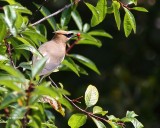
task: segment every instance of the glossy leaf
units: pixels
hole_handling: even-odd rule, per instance
[[[10,93],[5,97],[4,98],[2,101],[0,105],[0,109],[2,109],[6,107],[10,104],[17,101],[20,97],[24,96],[24,93],[20,92],[13,92],[11,93]]]
[[[0,81],[1,85],[4,85],[6,87],[16,91],[20,91],[22,89],[17,86],[18,81],[19,82],[23,82],[19,79],[21,78],[17,78],[9,75],[7,76],[0,76]],[[16,82],[17,82],[17,83],[16,84]]]
[[[8,6],[4,6],[3,8],[5,16],[4,17],[5,21],[9,28],[11,33],[15,36],[17,35],[17,29],[15,28],[15,24],[17,17],[17,15],[15,9],[14,10],[11,6],[7,5]]]
[[[17,126],[16,122],[17,124],[17,120],[23,119],[24,116],[28,109],[26,108],[28,107],[16,107],[10,115],[10,116],[7,122],[6,128],[12,128],[10,127],[18,128],[15,126]]]
[[[106,15],[107,11],[107,4],[106,0],[99,0],[95,8],[93,5],[92,5],[88,3],[85,3],[89,9],[90,9],[92,13],[91,26],[93,27],[97,25],[103,21]]]
[[[134,7],[131,9],[138,11],[144,12],[148,12],[148,10],[142,7]]]
[[[77,10],[73,10],[75,11],[72,11],[71,15],[79,30],[82,31],[83,25],[83,23],[80,15],[78,11]]]
[[[93,114],[101,114],[103,116],[107,114],[109,112],[107,111],[103,111],[103,109],[99,106],[94,106],[93,110]]]
[[[112,5],[113,7],[114,15],[115,19],[118,29],[119,30],[120,30],[121,20],[119,8],[120,8],[120,3],[116,1],[113,1]]]
[[[70,8],[66,9],[62,12],[62,13],[60,21],[61,21],[61,25],[62,27],[66,26],[69,22],[71,18],[71,13],[72,9]]]
[[[47,40],[44,36],[37,32],[32,30],[29,30],[22,32],[22,35],[30,39],[35,42],[35,44],[39,45],[39,41],[44,42],[48,41]]]
[[[128,15],[127,19],[128,17],[128,21],[132,27],[132,28],[135,34],[136,32],[136,22],[134,17],[132,13],[126,8],[123,9],[125,10],[127,17]]]
[[[96,120],[98,119],[92,117],[92,119],[96,125],[97,127],[98,128],[106,128],[106,127],[100,120]]]
[[[87,23],[85,23],[83,27],[83,32],[85,33],[86,32],[90,29],[90,25]]]
[[[75,73],[79,76],[78,69],[77,69],[75,64],[74,61],[70,58],[66,56],[62,63],[63,64],[67,66],[69,68]]]
[[[7,33],[7,29],[6,24],[0,15],[0,42],[2,42],[2,41],[5,37]]]
[[[32,52],[32,53],[37,55],[40,56],[41,56],[41,55],[37,49],[30,45],[22,44],[23,45],[18,45],[18,46],[14,48],[16,49],[22,49]]]
[[[101,36],[111,38],[113,38],[111,35],[103,30],[95,30],[97,31],[92,31],[88,32],[89,35],[94,36]]]
[[[12,66],[8,66],[6,65],[0,64],[0,69],[5,71],[14,76],[18,78],[22,81],[26,80],[25,79],[24,75],[17,69],[13,68]]]
[[[123,25],[125,34],[126,38],[127,37],[131,34],[132,28],[131,24],[129,20],[129,16],[126,14],[125,13]]]
[[[44,57],[42,58],[36,62],[33,66],[31,72],[32,70],[32,78],[33,78],[41,72],[44,67],[47,60],[47,59],[48,58]]]
[[[97,73],[97,74],[101,74],[100,73],[95,64],[89,59],[81,55],[77,54],[70,54],[69,56],[75,59],[81,63],[82,64],[86,66]]]
[[[99,95],[98,91],[96,87],[92,85],[89,85],[86,90],[85,93],[85,103],[87,107],[90,107],[96,104],[98,100],[99,96]]]
[[[36,30],[38,30],[38,32],[44,36],[46,39],[47,37],[47,30],[45,26],[46,25],[41,24],[37,24],[39,25],[36,25]]]
[[[88,116],[83,114],[77,113],[75,114],[73,114],[70,118],[68,122],[68,125],[72,128],[78,128],[82,126],[86,123],[87,117]]]
[[[51,26],[54,31],[58,30],[57,29],[56,21],[55,21],[54,17],[50,17],[52,18],[48,18],[47,20]],[[41,12],[43,16],[47,16],[51,14],[50,12],[46,7],[42,6],[41,10],[40,8],[40,12]],[[34,3],[34,5],[38,8],[41,6],[39,5]]]
[[[101,41],[99,40],[95,40],[97,41],[93,40],[81,39],[78,43],[78,44],[82,44],[93,45],[99,47],[103,46],[102,45]]]
[[[132,111],[128,111],[127,110],[126,117],[122,118],[121,121],[126,122],[132,122],[132,123],[135,128],[143,128],[144,127],[142,123],[138,121],[135,117],[139,115],[136,114]]]
[[[15,4],[11,4],[10,6],[18,12],[28,14],[30,14],[31,16],[32,12],[25,7],[24,8],[21,4],[17,3]]]

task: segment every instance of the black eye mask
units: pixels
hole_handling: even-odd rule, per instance
[[[72,33],[68,33],[70,34],[62,34],[68,38],[70,38],[75,34]]]

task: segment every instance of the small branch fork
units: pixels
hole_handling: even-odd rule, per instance
[[[129,6],[128,8],[128,4],[125,4],[123,3],[119,0],[116,1],[119,2],[122,7],[124,8],[124,7],[128,9],[128,10],[132,10],[131,9]]]
[[[105,122],[110,123],[110,120],[108,120],[104,118],[93,114],[94,113],[89,112],[84,109],[80,108],[79,106],[74,103],[78,101],[76,100],[83,98],[81,97],[80,97],[76,99],[71,100],[68,96],[64,95],[63,95],[75,108],[82,112],[86,114],[90,117],[92,118],[92,117],[97,119],[98,120],[104,121]],[[50,76],[48,76],[48,77],[53,85],[57,88],[58,88],[58,85],[54,82]],[[117,123],[117,124],[122,126],[123,127],[124,127],[124,123]]]

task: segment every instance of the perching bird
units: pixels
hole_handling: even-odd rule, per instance
[[[70,38],[74,37],[74,34],[71,32],[66,31],[62,30],[58,30],[57,32],[56,30],[54,37],[49,41],[41,45],[38,50],[39,50],[39,51],[42,55],[43,56],[47,58],[47,60],[44,67],[40,73],[39,75],[47,76],[48,75],[54,71],[61,63],[63,60],[65,56],[66,50],[66,43]],[[33,57],[33,65],[39,60],[42,58],[37,56],[35,54]]]

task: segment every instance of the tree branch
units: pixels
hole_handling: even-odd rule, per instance
[[[11,50],[11,46],[5,39],[4,42],[5,40],[5,45],[7,49],[7,51],[10,61],[11,64],[15,69],[16,67],[13,60]]]
[[[57,11],[47,16],[32,24],[30,25],[33,26],[34,26],[48,19],[49,18],[54,16],[60,13],[64,10],[72,6],[73,4],[74,6],[74,3],[70,3],[72,4],[69,4],[65,6]]]
[[[75,108],[82,112],[86,114],[90,117],[92,117],[105,122],[109,123],[110,121],[102,117],[95,115],[94,114],[83,109],[78,106],[74,103],[74,100],[72,100],[68,97],[65,95],[63,95]],[[58,88],[58,85],[54,82],[50,76],[48,76],[48,77],[53,85],[57,88]]]

